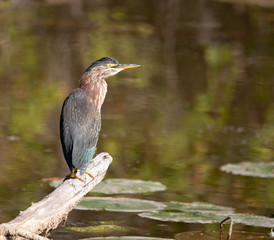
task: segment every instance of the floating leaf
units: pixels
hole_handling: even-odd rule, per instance
[[[269,178],[273,178],[274,176],[274,162],[263,163],[261,162],[241,162],[243,163],[233,164],[227,164],[222,166],[221,169],[222,171],[236,175],[240,175],[256,177]]]
[[[221,222],[224,218],[228,217],[225,215],[219,215],[212,213],[191,212],[172,212],[159,211],[155,212],[148,212],[137,214],[141,217],[162,221],[178,222],[193,223],[204,223],[202,224],[216,223]]]
[[[61,179],[59,180],[53,180],[49,182],[49,185],[52,187],[56,188],[63,182],[63,178],[61,181]]]
[[[67,227],[67,229],[76,232],[94,233],[105,233],[117,231],[122,232],[120,231],[126,232],[130,230],[125,227],[124,227],[116,225],[99,225],[97,226],[78,227]]]
[[[212,217],[212,222],[217,222],[215,221],[219,219],[220,215],[223,219],[228,216],[232,217],[235,223],[241,223],[247,225],[261,227],[265,227],[274,228],[274,219],[263,216],[254,215],[250,214],[242,214],[234,213],[234,209],[229,207],[220,206],[208,203],[196,202],[191,203],[175,202],[167,202],[165,210],[175,210],[179,211],[196,213],[199,212],[203,215],[198,215],[194,214],[193,223],[197,220],[202,224],[205,220],[205,224],[209,219],[208,218]],[[189,222],[191,221],[188,218],[182,221]],[[182,218],[182,215],[178,214],[179,219]],[[187,216],[183,215],[183,219]]]
[[[198,240],[196,239],[203,240],[211,240],[222,239],[226,239],[227,235],[227,231],[225,230],[223,231],[222,236],[224,238],[220,238],[220,232],[218,231],[210,231],[206,230],[208,231],[191,231],[179,233],[175,235],[175,239],[178,240]],[[248,232],[240,231],[233,231],[232,235],[232,239],[235,240],[241,240],[246,239],[253,240],[264,239],[262,240],[268,239],[270,240],[271,238],[265,234],[259,233]]]
[[[120,179],[108,179],[98,184],[92,191],[93,192],[108,194],[123,194],[128,193],[126,194],[141,193],[154,192],[158,191],[162,191],[166,190],[166,186],[158,182],[146,181],[140,180]]]
[[[231,213],[228,215],[224,214],[226,213],[218,212],[173,212],[159,211],[155,212],[149,212],[137,214],[141,217],[162,221],[178,222],[195,223],[205,223],[203,224],[212,223],[219,223],[228,216],[232,217],[234,222],[252,226],[272,228],[274,227],[274,219],[263,216],[259,216],[250,214],[235,214]]]
[[[135,212],[152,211],[164,209],[166,206],[165,204],[153,201],[128,198],[122,198],[100,197],[86,197],[77,205],[76,209],[81,210],[104,210],[108,211],[127,212]]]
[[[188,203],[171,201],[171,202],[164,203],[167,205],[167,206],[165,210],[175,210],[187,212],[202,212],[207,213],[205,212],[210,212],[227,213],[225,214],[233,213],[234,211],[234,209],[229,207],[221,206],[213,204],[200,202],[196,202]]]
[[[241,223],[246,225],[260,227],[273,228],[274,226],[274,218],[269,218],[264,216],[260,216],[251,214],[234,214],[230,216],[233,218],[233,219],[235,223]]]
[[[80,239],[83,240],[174,240],[170,238],[158,238],[150,237],[134,236],[123,236],[119,237],[113,236],[114,237],[110,236],[112,237],[102,237],[90,238]]]
[[[166,186],[158,182],[148,181],[139,180],[121,179],[108,179],[101,182],[94,188],[93,188],[91,192],[101,193],[108,194],[131,194],[142,193],[153,192],[162,191],[166,190]],[[55,188],[59,186],[62,183],[63,179],[59,180],[56,180],[50,181],[49,185]]]

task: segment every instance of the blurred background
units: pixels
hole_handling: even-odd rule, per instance
[[[108,79],[108,93],[102,109],[102,126],[97,152],[109,152],[114,159],[105,178],[123,178],[159,181],[167,186],[167,191],[141,197],[161,201],[202,201],[235,208],[239,212],[273,216],[274,208],[274,181],[270,179],[235,176],[220,171],[220,166],[227,163],[235,163],[244,161],[259,162],[273,161],[274,129],[274,0],[190,0],[154,1],[138,0],[128,1],[92,0],[47,0],[43,1],[25,0],[0,0],[0,218],[0,222],[9,221],[33,202],[38,201],[53,190],[41,179],[52,177],[64,177],[69,171],[62,154],[59,138],[59,118],[63,100],[76,87],[83,71],[94,61],[105,56],[115,57],[120,63],[133,63],[142,65],[139,69],[128,70]],[[152,221],[142,219],[134,215],[103,213],[90,214],[74,210],[69,216],[68,225],[85,225],[93,221],[118,219],[127,222],[147,235],[172,237],[178,231],[200,229],[205,226],[192,224],[170,224],[164,227]],[[75,235],[67,233],[61,239],[76,239]]]

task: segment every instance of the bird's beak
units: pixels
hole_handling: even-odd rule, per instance
[[[119,64],[115,66],[112,67],[115,68],[123,70],[126,69],[139,67],[141,65],[133,64]]]

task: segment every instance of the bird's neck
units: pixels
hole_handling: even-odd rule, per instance
[[[104,101],[107,91],[107,84],[104,78],[100,77],[97,75],[96,75],[90,71],[83,73],[83,74],[80,80],[80,88],[86,91],[86,92],[89,96],[89,100],[94,104],[99,112],[101,111],[101,107]]]

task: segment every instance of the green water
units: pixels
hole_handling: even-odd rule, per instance
[[[233,3],[222,1],[189,0],[157,1],[136,0],[132,1],[87,0],[77,1],[60,0],[34,1],[30,0],[12,1],[0,1],[0,207],[0,222],[9,221],[33,202],[38,201],[53,189],[41,180],[50,177],[64,177],[69,171],[63,158],[59,138],[59,117],[63,99],[75,88],[82,73],[92,62],[104,56],[114,57],[121,63],[141,64],[140,68],[125,71],[108,80],[108,92],[102,111],[102,127],[97,152],[109,152],[114,159],[105,178],[122,178],[158,181],[167,186],[167,191],[136,197],[160,201],[201,201],[234,208],[241,213],[257,214],[269,217],[274,214],[274,183],[272,178],[256,178],[231,175],[220,171],[220,166],[227,163],[235,163],[245,161],[273,162],[274,125],[274,4],[270,1],[262,7],[259,3],[249,4]],[[74,210],[69,216],[67,226],[83,226],[96,225],[103,221],[114,221],[123,226],[129,226],[132,230],[125,234],[159,237],[174,237],[176,233],[190,230],[211,229],[217,226],[179,223],[163,223],[141,218],[132,213],[86,212]],[[74,239],[82,237],[107,236],[112,234],[85,234],[67,232],[64,228],[53,234],[54,239]],[[268,232],[268,229],[241,226],[240,228],[249,231]]]

